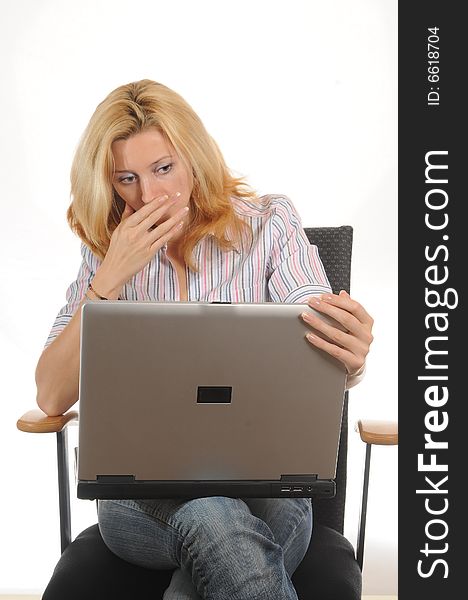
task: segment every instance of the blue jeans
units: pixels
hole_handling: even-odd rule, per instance
[[[246,498],[210,497],[191,500],[108,500],[99,502],[99,527],[104,541],[111,551],[126,561],[151,569],[175,569],[169,586],[164,595],[164,600],[298,600],[290,577],[302,560],[309,545],[312,529],[312,512],[310,499]]]

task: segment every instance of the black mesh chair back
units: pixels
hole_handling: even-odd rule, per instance
[[[132,598],[162,599],[171,579],[172,571],[156,571],[136,566],[120,559],[105,546],[97,525],[92,525],[80,534],[64,551],[56,567],[51,580],[41,600],[125,600]],[[314,530],[308,551],[292,578],[299,600],[311,600],[317,598],[324,600],[360,600],[362,577],[351,543],[343,536],[344,512],[346,488],[347,434],[347,397],[346,393],[342,424],[336,481],[336,496],[332,499],[314,500]],[[305,231],[311,243],[317,245],[333,291],[337,293],[342,289],[349,291],[352,241],[353,229],[349,226],[324,228],[307,228]]]
[[[344,290],[350,293],[350,283],[353,230],[351,226],[305,228],[305,232],[311,244],[317,246],[331,286],[334,293]],[[348,424],[348,395],[346,391],[343,412],[339,451],[336,476],[336,496],[332,499],[314,500],[314,521],[330,527],[343,534],[346,492],[347,448]]]

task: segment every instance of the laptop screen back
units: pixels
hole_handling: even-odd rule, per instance
[[[344,367],[324,353],[312,347],[304,337],[308,330],[299,315],[309,307],[295,304],[231,304],[128,302],[90,302],[83,306],[82,321],[80,387],[79,480],[95,480],[98,476],[131,475],[137,480],[275,480],[286,474],[317,474],[319,478],[335,478],[345,383]]]

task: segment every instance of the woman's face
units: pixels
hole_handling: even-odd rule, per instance
[[[115,168],[112,185],[120,197],[136,211],[149,202],[154,198],[167,194],[171,199],[178,192],[181,198],[165,214],[165,218],[169,218],[183,207],[188,205],[193,187],[193,177],[168,140],[156,128],[150,128],[127,139],[115,141],[112,146]]]

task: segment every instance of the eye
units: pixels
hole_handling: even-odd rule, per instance
[[[134,175],[126,175],[128,176],[120,177],[118,179],[118,183],[126,184],[130,184],[134,182],[136,179]]]
[[[160,166],[155,169],[155,173],[159,175],[164,175],[170,172],[172,168],[173,164],[172,163],[168,163],[168,164]]]

